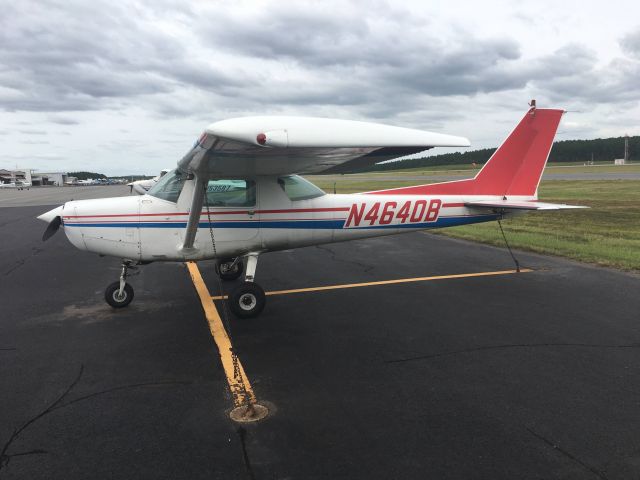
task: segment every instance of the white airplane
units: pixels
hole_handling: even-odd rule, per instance
[[[355,239],[497,220],[507,215],[533,210],[551,210],[580,207],[538,202],[537,190],[563,111],[558,109],[536,109],[534,102],[512,132],[475,177],[471,179],[354,194],[328,194],[296,174],[339,172],[440,146],[469,146],[467,138],[364,122],[302,117],[249,117],[221,121],[210,125],[189,152],[179,161],[176,169],[168,173],[144,195],[68,202],[37,217],[49,224],[43,236],[45,241],[62,225],[69,241],[79,249],[123,259],[120,279],[107,287],[104,298],[113,307],[124,307],[133,300],[134,291],[126,280],[129,267],[156,261],[193,261],[217,259],[217,271],[222,279],[236,279],[244,273],[244,281],[229,294],[229,306],[239,318],[258,316],[265,304],[265,292],[254,280],[259,255],[267,252]]]
[[[135,191],[138,195],[145,195],[149,189],[153,187],[163,176],[171,171],[171,169],[163,169],[158,176],[145,180],[140,180],[128,183],[127,186],[130,186],[131,192]]]

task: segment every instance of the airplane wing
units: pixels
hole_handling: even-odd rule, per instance
[[[466,138],[386,125],[356,121],[303,117],[265,117],[235,118],[214,123],[208,126],[196,144],[178,163],[179,169],[199,175],[208,174],[233,176],[282,174],[341,173],[356,167],[362,167],[436,147],[469,146],[469,142]]]
[[[469,141],[465,138],[417,130],[356,121],[303,117],[265,117],[238,118],[222,121],[209,125],[194,146],[178,163],[178,168],[203,180],[196,182],[182,249],[186,256],[192,252],[204,196],[204,182],[207,178],[217,176],[229,178],[240,176],[321,173],[340,173],[356,167],[366,166],[439,146],[470,146]]]
[[[590,208],[585,206],[578,206],[563,204],[558,204],[533,201],[496,201],[492,202],[478,201],[466,202],[464,206],[472,207],[487,208],[499,210],[550,210],[575,209]]]

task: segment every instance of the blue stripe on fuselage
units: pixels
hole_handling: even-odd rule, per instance
[[[347,230],[380,229],[414,229],[447,227],[496,220],[500,216],[493,214],[480,215],[456,217],[457,216],[443,217],[434,222],[398,224],[363,226],[344,228],[345,220],[335,220],[331,219],[325,220],[275,220],[212,222],[199,222],[199,228],[233,229],[250,228],[279,229],[343,229]],[[109,222],[99,223],[84,222],[80,223],[65,223],[64,227],[116,228],[186,228],[188,222]]]

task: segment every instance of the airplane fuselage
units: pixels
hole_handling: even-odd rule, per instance
[[[187,180],[176,203],[149,195],[66,202],[60,214],[67,237],[77,247],[91,252],[139,261],[178,261],[233,257],[250,252],[264,252],[435,228],[446,227],[495,220],[500,215],[483,209],[464,207],[465,197],[446,195],[435,196],[366,194],[327,194],[309,199],[291,200],[280,185],[276,176],[255,177],[255,204],[241,207],[217,206],[203,207],[193,249],[182,249],[193,191],[193,181]],[[211,238],[210,226],[213,231],[215,250]],[[494,199],[483,195],[482,199]]]

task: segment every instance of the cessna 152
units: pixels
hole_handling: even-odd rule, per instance
[[[266,304],[264,291],[254,280],[259,255],[266,252],[355,239],[497,220],[507,215],[532,210],[551,210],[580,207],[538,202],[537,190],[563,111],[558,109],[539,109],[533,104],[512,132],[475,177],[471,179],[354,194],[328,194],[296,174],[340,172],[440,146],[469,146],[466,138],[363,122],[303,117],[249,117],[220,121],[209,126],[192,148],[179,162],[176,169],[166,174],[144,195],[69,202],[37,217],[49,223],[43,237],[45,241],[62,225],[70,242],[81,250],[123,258],[121,277],[106,288],[105,299],[113,308],[124,307],[133,300],[134,290],[126,280],[129,267],[156,261],[191,261],[217,259],[217,272],[222,279],[236,279],[244,273],[244,281],[229,294],[229,306],[237,316],[243,318],[257,316]]]

